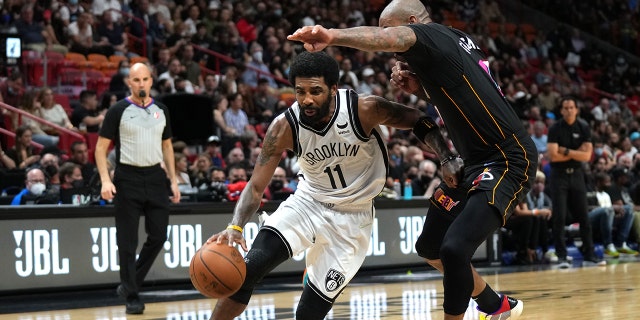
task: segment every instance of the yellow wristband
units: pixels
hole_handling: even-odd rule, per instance
[[[243,232],[243,228],[237,225],[228,224],[227,229],[230,229],[235,230],[241,233]]]

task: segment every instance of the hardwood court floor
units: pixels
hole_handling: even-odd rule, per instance
[[[550,269],[538,270],[534,267],[524,271],[502,273],[509,268],[489,269],[479,269],[493,288],[525,300],[524,315],[519,319],[640,319],[640,262],[614,263],[604,267],[576,267],[569,269]],[[370,275],[356,278],[338,299],[327,319],[367,319],[437,320],[442,319],[442,288],[440,276],[434,271],[409,274],[398,274]],[[142,298],[149,301],[152,295],[164,295],[176,298],[171,301],[147,303],[144,315],[125,315],[123,304],[86,308],[68,307],[58,310],[0,314],[0,319],[33,320],[88,320],[92,319],[101,320],[131,319],[138,320],[164,319],[171,320],[207,320],[216,300],[200,298],[190,290],[145,292]],[[280,284],[277,289],[262,288],[253,297],[247,310],[237,319],[245,320],[292,319],[300,293],[300,286],[297,282],[286,285]],[[478,319],[479,315],[471,302],[464,319]],[[34,311],[38,308],[35,300]]]

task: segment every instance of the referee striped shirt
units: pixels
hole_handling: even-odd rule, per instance
[[[166,106],[154,100],[146,107],[136,104],[127,97],[110,107],[105,116],[99,135],[113,141],[116,149],[116,164],[124,164],[139,167],[147,167],[156,165],[163,161],[162,141],[172,137],[168,110]]]

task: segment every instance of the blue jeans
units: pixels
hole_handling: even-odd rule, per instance
[[[631,205],[624,205],[624,213],[621,218],[615,219],[615,213],[613,207],[602,208],[602,207],[591,210],[588,214],[590,223],[593,229],[599,229],[601,234],[604,245],[607,245],[613,243],[617,246],[621,246],[623,242],[627,241],[633,222],[634,215],[633,214],[633,209]],[[613,228],[615,224],[617,231],[615,235],[615,243],[613,240]]]

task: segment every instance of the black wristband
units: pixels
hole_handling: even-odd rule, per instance
[[[419,118],[417,122],[415,123],[413,128],[413,132],[420,141],[423,142],[428,132],[435,130],[439,128],[437,124],[434,122],[432,118],[427,116],[422,116],[424,117]]]
[[[565,147],[564,155],[567,156],[569,155],[570,149]]]
[[[460,155],[451,155],[441,160],[440,165],[441,163],[441,166],[452,160],[454,160],[460,157],[458,156]]]

